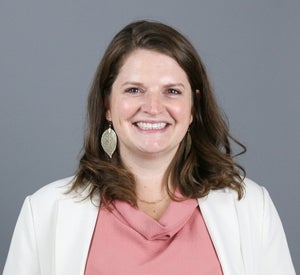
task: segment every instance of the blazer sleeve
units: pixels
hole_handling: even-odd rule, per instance
[[[32,212],[31,203],[31,199],[29,195],[25,200],[23,205],[15,227],[8,254],[5,266],[4,265],[3,275],[40,275],[39,260],[35,233],[34,222]]]
[[[285,235],[283,227],[278,214],[272,201],[266,189],[262,187],[263,192],[264,204],[263,218],[262,233],[262,241],[261,262],[261,270],[260,274],[285,275],[296,275],[293,265]]]

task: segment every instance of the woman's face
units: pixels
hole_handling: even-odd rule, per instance
[[[113,127],[118,137],[118,145],[121,156],[129,156],[129,154],[138,154],[158,156],[160,154],[175,154],[180,143],[185,135],[192,120],[192,94],[190,84],[185,72],[174,59],[166,55],[150,50],[139,49],[130,54],[125,60],[113,85],[109,101],[109,108],[106,114],[107,120],[112,121]]]

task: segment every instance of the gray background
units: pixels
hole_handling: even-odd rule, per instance
[[[16,219],[25,196],[51,181],[73,174],[76,168],[83,135],[86,97],[94,72],[103,52],[113,35],[124,25],[135,19],[145,18],[159,20],[170,24],[188,36],[198,50],[206,65],[220,103],[229,117],[232,133],[248,146],[248,153],[239,160],[248,170],[248,177],[267,187],[282,218],[296,269],[300,270],[299,214],[300,210],[299,190],[300,160],[299,144],[300,138],[300,100],[299,89],[300,69],[300,1],[279,0],[223,1],[184,1],[176,3],[172,0],[160,1],[104,1],[56,0],[46,1],[0,0],[0,159],[1,192],[0,196],[0,267],[3,266]]]

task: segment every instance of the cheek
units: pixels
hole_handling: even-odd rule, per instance
[[[134,102],[125,98],[117,98],[119,99],[112,100],[111,103],[111,108],[112,118],[115,119],[121,120],[129,118],[135,113],[136,107],[134,103]]]
[[[192,120],[192,110],[191,103],[189,102],[183,102],[176,104],[172,104],[171,107],[172,112],[175,117],[176,115],[176,118],[188,120],[190,123]]]

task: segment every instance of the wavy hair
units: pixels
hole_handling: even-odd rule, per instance
[[[111,91],[112,86],[127,56],[135,50],[140,49],[152,50],[169,56],[174,59],[187,74],[192,89],[193,105],[193,120],[189,128],[189,132],[192,140],[190,151],[186,152],[187,142],[187,135],[181,142],[178,149],[165,174],[167,192],[174,199],[174,195],[171,190],[179,189],[184,196],[190,198],[198,198],[206,196],[212,189],[232,188],[237,192],[239,200],[243,195],[243,180],[245,176],[245,170],[234,159],[231,143],[235,141],[242,149],[240,155],[246,151],[246,147],[232,137],[229,131],[227,122],[218,106],[203,63],[194,47],[183,35],[171,27],[159,22],[145,21],[136,21],[126,26],[119,32],[115,36],[110,43],[96,71],[90,90],[88,98],[86,134],[80,162],[71,190],[75,190],[82,187],[89,188],[89,196],[100,195],[101,203],[107,206],[115,199],[123,200],[134,206],[138,205],[135,189],[135,179],[131,172],[126,169],[117,150],[111,160],[105,153],[100,144],[101,135],[108,126],[105,116],[107,109],[107,104]]]

